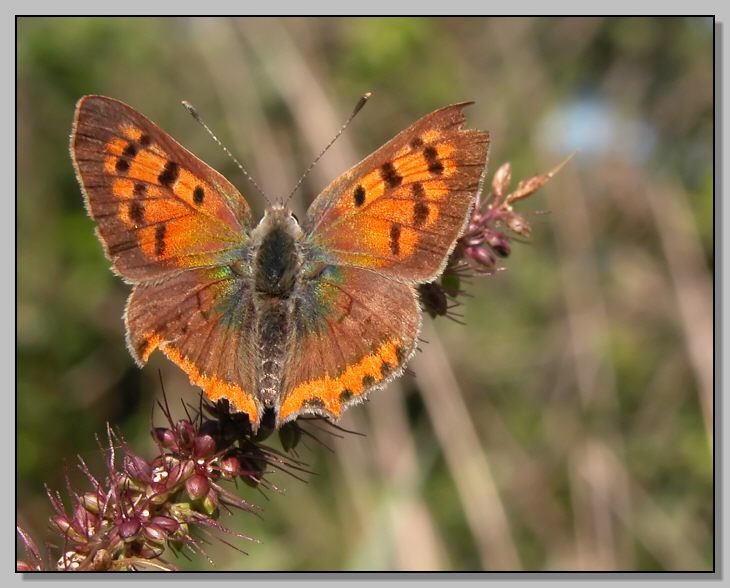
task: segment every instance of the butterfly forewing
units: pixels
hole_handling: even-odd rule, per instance
[[[424,117],[330,184],[313,203],[308,214],[309,240],[323,250],[332,263],[373,269],[394,279],[411,283],[429,281],[441,271],[457,239],[463,230],[485,167],[490,135],[484,132],[463,129],[465,104],[457,104],[436,111]]]
[[[86,199],[88,211],[97,223],[99,236],[116,271],[132,282],[144,281],[184,268],[218,265],[234,255],[247,241],[246,230],[250,222],[250,209],[240,193],[222,176],[201,161],[134,109],[116,100],[99,96],[86,96],[77,105],[71,143],[71,153]]]

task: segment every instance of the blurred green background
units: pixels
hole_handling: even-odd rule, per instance
[[[470,126],[492,131],[490,171],[510,160],[515,179],[547,171],[576,149],[580,152],[562,172],[524,205],[534,230],[529,245],[516,244],[503,273],[472,281],[462,310],[466,327],[444,320],[425,320],[423,352],[410,363],[417,377],[405,377],[346,415],[341,424],[368,435],[331,441],[332,453],[314,445],[301,453],[314,473],[305,484],[279,474],[271,478],[285,493],[240,492],[266,509],[263,521],[247,514],[226,523],[262,541],[243,545],[248,557],[216,543],[206,548],[220,570],[710,570],[713,566],[713,321],[713,23],[711,19],[579,18],[302,18],[288,19],[22,18],[17,21],[18,139],[17,461],[18,521],[42,541],[50,512],[42,484],[62,490],[64,470],[84,489],[74,465],[78,453],[103,475],[95,434],[102,436],[107,420],[120,428],[140,454],[152,455],[148,429],[161,373],[173,405],[196,396],[186,377],[158,353],[143,371],[136,368],[125,347],[121,316],[129,288],[112,275],[85,212],[67,149],[74,104],[85,93],[107,94],[133,105],[240,187],[258,214],[263,200],[179,103],[189,99],[273,199],[285,195],[366,90],[375,93],[369,104],[307,179],[294,204],[299,213],[328,182],[420,116],[449,103],[475,99],[467,114]],[[195,558],[181,567],[210,570],[205,560]]]

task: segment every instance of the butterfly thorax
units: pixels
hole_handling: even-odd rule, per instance
[[[258,380],[260,397],[265,407],[274,407],[280,391],[282,368],[287,352],[287,345],[293,306],[292,295],[296,287],[301,265],[300,240],[303,232],[289,211],[281,207],[274,207],[267,210],[264,217],[252,233],[254,285],[255,289],[254,302],[258,319],[256,331],[259,354],[259,367]]]
[[[264,217],[252,233],[252,238],[255,251],[254,265],[255,279],[255,288],[257,293],[266,297],[287,298],[293,289],[300,264],[300,256],[298,250],[298,242],[302,235],[302,230],[290,212],[282,208],[276,207],[267,210]]]

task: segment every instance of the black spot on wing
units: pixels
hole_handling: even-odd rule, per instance
[[[440,175],[443,173],[444,167],[438,156],[438,152],[436,148],[430,145],[424,148],[423,153],[427,163],[429,172],[434,175]]]
[[[198,185],[195,188],[193,192],[193,199],[195,204],[199,205],[203,203],[205,195],[205,191],[203,187]]]
[[[129,206],[129,217],[133,222],[139,226],[144,225],[144,204],[142,200],[134,199],[136,200],[132,200]]]
[[[157,226],[155,230],[155,255],[160,258],[165,252],[165,248],[166,244],[165,240],[166,234],[166,224],[164,223]]]
[[[392,223],[390,227],[389,240],[389,244],[391,252],[394,256],[398,256],[400,252],[400,244],[401,228],[400,224],[396,223]]]
[[[416,199],[421,199],[425,198],[425,190],[420,182],[416,182],[411,185],[411,190],[412,196]]]
[[[428,218],[429,214],[429,206],[424,202],[420,201],[416,201],[414,205],[413,216],[413,223],[416,228],[421,227],[425,222]]]
[[[398,174],[392,162],[386,162],[381,166],[380,170],[380,174],[383,181],[387,184],[389,188],[394,188],[400,185],[403,179],[401,175]]]
[[[423,140],[419,137],[415,137],[415,138],[411,140],[410,145],[413,150],[416,150],[422,147],[424,144]]]
[[[139,197],[143,196],[146,192],[146,185],[143,183],[139,182],[135,182],[134,186],[133,191],[134,196]]]
[[[115,168],[118,173],[125,173],[129,170],[130,164],[128,160],[125,157],[121,157],[116,160]]]
[[[411,185],[411,191],[414,198],[415,199],[413,211],[413,225],[417,228],[423,225],[429,217],[429,205],[424,201],[425,191],[421,183],[417,182]]]
[[[365,202],[366,194],[365,189],[359,184],[354,191],[354,200],[355,206],[360,207]]]
[[[159,174],[158,179],[160,184],[166,187],[172,187],[179,177],[180,169],[178,164],[172,161],[168,161],[165,165],[164,170]]]
[[[123,152],[123,156],[129,158],[133,158],[137,155],[138,150],[137,146],[133,143],[128,143],[124,149]]]

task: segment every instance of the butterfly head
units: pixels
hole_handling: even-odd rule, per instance
[[[262,218],[252,233],[254,239],[261,238],[272,231],[279,230],[289,235],[296,240],[300,239],[303,235],[303,232],[296,217],[290,208],[280,204],[275,204],[266,209]]]

